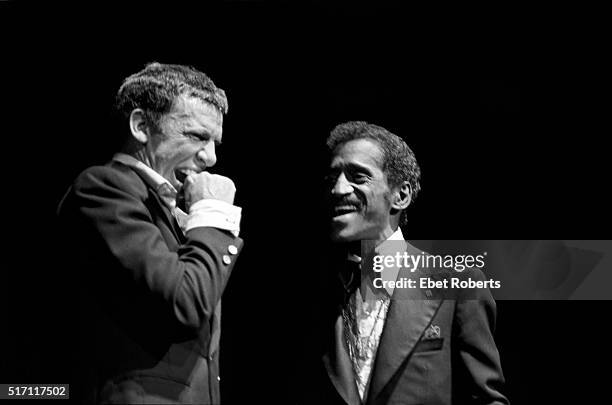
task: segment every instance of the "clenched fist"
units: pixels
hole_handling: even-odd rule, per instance
[[[203,199],[214,199],[223,201],[233,205],[236,188],[232,180],[223,176],[206,172],[201,173],[189,175],[185,180],[184,185],[184,193],[186,208],[188,209],[193,204]]]

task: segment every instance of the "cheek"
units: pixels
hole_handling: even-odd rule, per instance
[[[382,193],[372,192],[365,195],[366,207],[366,215],[369,217],[374,217],[378,218],[386,215],[389,210],[391,205],[389,200],[389,196]]]
[[[380,207],[382,198],[379,198],[378,194],[377,194],[376,190],[368,189],[364,190],[362,190],[362,199],[365,204],[367,209],[370,210],[376,210]]]
[[[174,164],[179,163],[193,157],[198,150],[190,142],[183,140],[173,140],[165,143],[162,148],[159,149],[159,155],[163,157],[164,161],[168,164]]]

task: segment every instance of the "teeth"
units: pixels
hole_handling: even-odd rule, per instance
[[[177,176],[179,181],[183,182],[189,175],[193,174],[197,174],[197,172],[195,170],[191,169],[180,169],[176,172],[181,175]]]
[[[182,168],[180,169],[176,169],[175,174],[176,179],[181,183],[183,183],[188,176],[192,174],[197,174],[197,171],[187,168]]]
[[[339,206],[341,207],[336,207],[334,211],[335,211],[336,214],[343,214],[357,211],[357,207],[353,206]]]
[[[197,174],[197,172],[195,170],[191,169],[183,169],[185,170],[180,170],[187,176],[188,176],[192,174]]]

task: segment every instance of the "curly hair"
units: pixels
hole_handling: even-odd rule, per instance
[[[210,104],[222,114],[226,114],[228,109],[227,99],[224,91],[216,86],[212,80],[205,74],[189,66],[170,64],[163,64],[154,62],[146,65],[144,69],[128,77],[124,80],[117,93],[115,107],[123,118],[127,118],[135,108],[139,108],[143,110],[147,118],[152,124],[157,125],[162,116],[170,111],[177,97],[184,95],[198,98]]]
[[[411,190],[411,201],[414,201],[420,189],[420,180],[421,172],[415,156],[413,152],[403,139],[382,127],[362,121],[350,121],[338,125],[332,130],[327,140],[327,147],[331,153],[339,146],[347,142],[358,139],[369,139],[377,143],[381,150],[383,155],[382,169],[386,176],[390,187],[399,187],[405,180],[409,183]],[[404,225],[407,220],[405,210],[401,213],[400,224]]]

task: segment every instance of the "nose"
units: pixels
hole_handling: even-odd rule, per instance
[[[211,167],[215,165],[217,160],[215,150],[215,144],[212,142],[210,142],[196,153],[195,158],[197,164],[202,168]]]
[[[346,177],[344,173],[341,173],[337,178],[335,183],[331,191],[333,195],[345,195],[349,194],[353,192],[353,188],[352,186]]]

